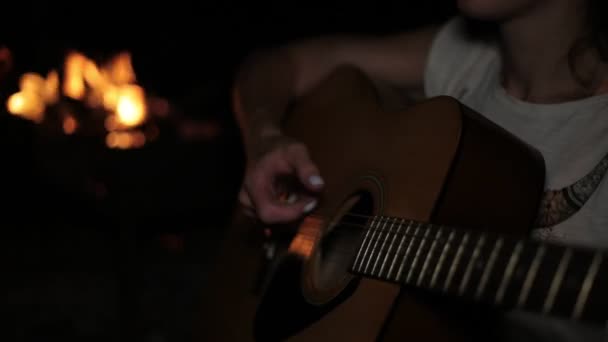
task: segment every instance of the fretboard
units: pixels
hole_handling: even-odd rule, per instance
[[[507,309],[516,309],[604,324],[608,321],[608,259],[603,251],[552,244],[528,239],[519,239],[508,235],[460,229],[386,217],[374,217],[369,222],[351,270],[355,274],[400,284],[422,288],[448,295],[453,295]]]

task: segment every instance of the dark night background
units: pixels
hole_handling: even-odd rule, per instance
[[[14,68],[0,85],[0,153],[2,210],[0,247],[2,328],[1,341],[189,341],[192,313],[197,310],[197,291],[205,281],[205,269],[234,207],[243,165],[239,134],[230,112],[229,87],[237,63],[253,49],[326,33],[345,32],[383,34],[443,20],[453,12],[452,0],[379,1],[356,4],[349,1],[327,1],[321,4],[277,1],[209,1],[182,5],[168,1],[134,3],[113,0],[107,1],[65,3],[61,2],[3,4],[0,41],[13,52]],[[66,49],[77,49],[97,59],[123,49],[131,52],[139,83],[149,92],[168,98],[192,119],[219,124],[221,131],[215,139],[187,143],[171,140],[171,136],[141,150],[111,151],[77,137],[55,139],[44,135],[34,125],[5,113],[6,97],[15,91],[17,76],[26,71],[44,72],[61,65]]]

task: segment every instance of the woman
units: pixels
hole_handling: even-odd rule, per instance
[[[340,64],[351,64],[362,70],[382,89],[398,89],[407,97],[416,99],[441,95],[450,95],[491,119],[541,151],[547,166],[546,191],[535,235],[540,238],[598,247],[608,247],[608,181],[604,180],[608,161],[608,30],[602,23],[602,14],[608,14],[605,0],[459,0],[458,5],[462,15],[439,27],[432,27],[379,39],[347,36],[336,36],[296,43],[252,56],[241,68],[235,87],[235,111],[242,129],[247,156],[247,167],[239,200],[248,211],[267,223],[288,222],[313,209],[316,204],[314,197],[304,195],[283,202],[277,195],[272,182],[279,173],[293,173],[314,193],[323,189],[322,173],[310,159],[304,145],[283,135],[278,123],[288,104],[314,86]],[[514,314],[507,330],[520,340],[602,340],[602,332],[572,323]]]

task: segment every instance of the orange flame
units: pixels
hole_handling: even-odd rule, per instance
[[[46,78],[38,74],[34,73],[26,73],[21,76],[19,82],[20,91],[10,96],[7,102],[7,106],[10,113],[37,122],[41,122],[44,117],[44,113],[46,105],[54,104],[58,99],[59,95],[58,91],[59,79],[56,71],[50,71]]]
[[[85,83],[84,82],[83,71],[88,60],[83,54],[73,52],[68,55],[65,62],[64,71],[63,93],[68,97],[78,100],[82,100],[86,93]]]
[[[58,72],[53,70],[45,77],[35,73],[26,73],[20,79],[18,92],[10,96],[7,102],[7,107],[10,113],[38,123],[44,120],[45,111],[47,106],[55,104],[61,95],[80,101],[93,108],[102,108],[108,112],[108,119],[105,126],[108,131],[106,142],[107,146],[113,148],[124,148],[141,147],[145,142],[145,136],[140,132],[122,132],[135,129],[147,120],[146,94],[143,88],[136,84],[136,76],[132,66],[131,53],[124,52],[117,55],[107,63],[99,65],[79,52],[71,52],[66,57],[64,65],[64,73],[61,86]],[[63,129],[66,134],[73,134],[78,127],[78,123],[73,116],[66,116],[63,120]]]

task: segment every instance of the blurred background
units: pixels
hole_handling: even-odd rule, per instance
[[[280,1],[209,1],[186,4],[164,1],[155,3],[108,0],[97,2],[22,2],[2,5],[0,32],[0,193],[2,197],[0,250],[2,327],[0,337],[1,341],[189,341],[192,314],[197,310],[197,292],[205,281],[205,271],[230,220],[242,174],[243,160],[240,137],[230,109],[229,87],[239,62],[254,49],[280,44],[292,40],[332,33],[384,34],[408,29],[432,22],[441,22],[454,13],[453,0],[376,1],[364,3],[330,0],[318,4]]]

